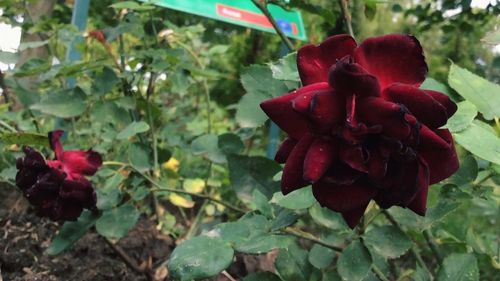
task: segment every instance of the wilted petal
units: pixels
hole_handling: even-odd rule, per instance
[[[310,134],[306,134],[303,138],[301,138],[290,154],[286,162],[283,172],[281,182],[281,189],[283,194],[287,194],[299,188],[300,188],[305,186],[309,184],[303,179],[304,160],[309,149],[315,138]]]
[[[321,205],[335,211],[344,213],[350,211],[361,208],[367,204],[377,193],[377,189],[373,188],[367,182],[358,181],[350,185],[337,185],[323,181],[318,182],[313,184],[313,193],[315,197]]]
[[[367,39],[356,48],[353,56],[355,61],[365,68],[367,71],[378,78],[382,90],[393,83],[399,82],[412,85],[418,87],[425,79],[428,70],[422,48],[418,40],[414,36],[395,34],[390,35],[375,37]]]
[[[304,180],[311,182],[315,182],[319,180],[328,169],[330,166],[337,153],[333,142],[322,138],[316,138],[312,144],[307,152],[304,162],[304,172],[303,176]]]
[[[419,121],[431,128],[438,128],[446,124],[448,117],[448,115],[445,107],[424,91],[412,86],[398,83],[390,86],[384,90],[383,97],[395,103],[403,104]]]
[[[328,82],[328,73],[331,66],[335,64],[337,60],[342,58],[347,55],[351,55],[357,44],[351,36],[347,35],[337,35],[329,38],[319,45],[318,46],[310,45],[306,45],[299,50],[297,54],[297,61],[299,74],[303,85],[307,85],[320,82]]]
[[[58,160],[62,160],[63,156],[63,147],[60,140],[65,131],[62,130],[55,130],[48,133],[49,142],[52,149],[55,153],[57,161]]]
[[[297,141],[289,137],[287,137],[281,144],[275,156],[274,160],[279,163],[281,164],[285,163],[288,157],[293,149],[297,143]]]
[[[90,176],[96,173],[96,172],[102,164],[102,159],[100,154],[91,150],[85,151],[78,151],[67,151],[63,152],[63,161],[64,169],[72,173],[81,174]]]
[[[441,181],[451,176],[457,171],[459,167],[459,163],[455,148],[453,142],[452,136],[448,129],[439,129],[434,132],[438,135],[449,144],[448,148],[444,149],[434,148],[435,149],[423,148],[419,149],[419,155],[424,159],[427,164],[429,168],[430,178],[430,185]]]
[[[94,191],[90,182],[86,179],[82,177],[71,179],[71,180],[67,179],[63,182],[60,190],[59,194],[61,198],[79,202],[79,204],[87,208],[91,208],[95,206],[96,202],[94,200]]]

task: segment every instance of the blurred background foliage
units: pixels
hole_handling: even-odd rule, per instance
[[[279,230],[294,223],[333,244],[364,247],[351,242],[362,235],[350,231],[338,215],[313,204],[307,192],[287,201],[277,191],[279,165],[265,158],[268,128],[262,125],[267,120],[254,104],[297,87],[293,69],[288,69],[291,79],[274,79],[268,63],[280,59],[283,46],[278,36],[158,7],[128,8],[113,6],[117,1],[106,0],[92,1],[86,34],[79,33],[70,23],[74,3],[70,0],[0,0],[0,21],[22,28],[23,34],[19,52],[0,51],[0,61],[10,66],[2,86],[13,93],[11,102],[0,105],[2,133],[17,131],[45,133],[59,126],[68,132],[67,148],[92,148],[105,155],[105,159],[131,164],[134,170],[106,165],[93,181],[98,185],[99,209],[110,215],[119,213],[125,202],[132,200],[140,212],[156,218],[161,231],[179,240],[187,239],[222,222],[233,221],[240,216],[222,205],[168,192],[158,192],[152,197],[149,190],[155,187],[144,174],[163,185],[183,191],[219,198],[240,207],[259,211],[262,215],[246,215],[238,222],[244,224],[263,215]],[[481,280],[494,280],[498,277],[499,223],[498,192],[500,169],[491,159],[499,156],[480,150],[480,158],[459,147],[463,167],[453,178],[430,190],[429,200],[433,210],[426,220],[394,207],[391,212],[404,227],[410,238],[389,226],[373,205],[365,216],[374,222],[365,234],[374,260],[388,276],[405,278],[411,275],[414,280],[430,280],[406,253],[413,241],[431,267],[438,268],[433,252],[421,234],[423,228],[431,230],[442,252],[451,253],[439,272],[442,280],[479,280],[476,268],[468,261],[469,256],[453,256],[457,253],[477,253]],[[494,1],[484,9],[471,7],[471,0],[406,0],[396,1],[374,0],[351,0],[349,6],[357,42],[369,37],[392,33],[409,33],[415,35],[423,45],[432,80],[425,86],[446,92],[463,105],[463,113],[454,133],[459,134],[469,126],[486,129],[497,148],[500,126],[499,119],[485,118],[456,92],[466,92],[449,73],[451,61],[460,68],[454,69],[473,83],[481,79],[463,71],[462,67],[492,82],[500,83],[500,53],[493,51],[500,27],[500,2]],[[347,32],[338,1],[324,0],[272,0],[285,9],[301,9],[310,42],[293,41],[297,49],[307,43],[319,43],[329,36]],[[279,266],[299,255],[311,275],[320,272],[323,280],[336,280],[338,274],[323,264],[324,256],[332,263],[333,255],[327,248],[304,253],[302,249],[290,247],[290,256],[281,255],[276,265],[282,276],[290,269]],[[0,182],[13,182],[16,173],[15,159],[21,155],[20,147],[3,138],[0,144]],[[472,267],[473,279],[447,279],[443,268],[458,272],[468,265]],[[82,54],[82,60],[74,62],[66,61],[68,46],[74,42]],[[386,231],[399,237],[401,244],[394,249],[375,249],[378,244],[388,245]],[[120,228],[118,233],[101,232],[108,225],[98,220],[97,230],[102,235],[120,239],[129,230]],[[94,30],[101,30],[107,39],[103,43],[87,34]],[[244,108],[251,125],[242,127],[241,104],[254,106]],[[490,83],[486,86],[492,95],[498,87]],[[277,245],[281,238],[265,236]],[[294,206],[303,196],[307,199],[298,207]],[[371,272],[365,280],[378,280]],[[347,263],[347,269],[357,268],[356,264]]]

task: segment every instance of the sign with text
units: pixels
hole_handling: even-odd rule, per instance
[[[271,24],[264,14],[253,4],[251,0],[157,0],[152,2],[156,5],[184,12],[193,14],[218,20],[234,24],[264,31],[269,32],[275,32]],[[304,26],[301,14],[296,11],[286,11],[280,7],[275,5],[269,5],[269,10],[280,27],[287,36],[293,38],[303,40],[307,40]]]

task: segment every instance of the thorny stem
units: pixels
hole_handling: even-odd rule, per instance
[[[199,198],[208,200],[224,206],[240,213],[246,213],[246,210],[240,208],[232,205],[232,204],[215,198],[205,194],[199,194],[177,189],[164,187],[158,183],[150,177],[139,170],[133,166],[129,164],[120,162],[112,161],[105,161],[102,165],[113,166],[129,167],[132,169],[156,187],[157,188],[149,190],[152,192],[161,192],[165,191],[180,194],[184,194]]]
[[[434,254],[439,264],[442,264],[443,260],[443,255],[437,244],[435,243],[434,238],[430,230],[428,229],[427,229],[423,231],[423,234],[430,248]]]
[[[414,245],[411,246],[410,250],[412,254],[415,258],[420,266],[426,270],[431,276],[433,276],[432,272],[429,269],[416,249]],[[382,212],[384,215],[391,223],[393,225],[401,231],[401,232],[406,234],[406,233],[402,227],[396,220],[387,210],[383,209]]]
[[[352,17],[349,10],[348,3],[349,0],[338,0],[341,7],[342,15],[343,13],[344,18],[347,28],[349,35],[355,39],[354,34],[352,26]]]
[[[261,11],[267,18],[270,22],[277,33],[280,37],[282,41],[286,44],[289,50],[293,50],[295,49],[291,41],[281,29],[274,18],[271,14],[267,7],[267,0],[252,0],[252,1]]]

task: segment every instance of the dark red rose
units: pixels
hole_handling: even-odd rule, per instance
[[[427,74],[427,67],[421,46],[415,37],[404,35],[389,35],[367,39],[358,46],[353,38],[347,35],[337,35],[329,38],[319,46],[309,45],[299,49],[297,57],[298,68],[303,87],[290,93],[262,102],[261,106],[265,113],[288,135],[276,155],[275,160],[285,164],[281,184],[282,193],[286,194],[311,183],[314,195],[321,205],[341,213],[350,227],[355,227],[371,199],[375,200],[381,208],[388,208],[395,205],[408,208],[420,215],[425,215],[428,186],[449,177],[458,169],[458,160],[450,131],[441,128],[458,108],[447,96],[439,92],[419,89]]]
[[[49,133],[49,138],[51,147],[55,152],[55,160],[46,160],[39,152],[32,148],[25,146],[23,149],[26,157],[17,159],[17,166],[18,172],[16,176],[16,185],[22,190],[24,195],[35,208],[39,216],[48,217],[54,221],[65,220],[76,220],[80,215],[84,208],[91,209],[95,209],[96,205],[96,194],[90,182],[84,176],[90,176],[94,174],[102,164],[101,156],[98,153],[91,150],[85,151],[64,151],[60,139],[63,133],[60,129]]]

